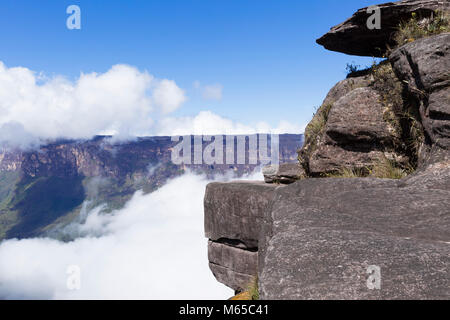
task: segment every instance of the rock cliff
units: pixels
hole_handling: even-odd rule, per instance
[[[386,56],[387,60],[366,70],[355,72],[332,88],[305,131],[305,144],[299,152],[299,165],[265,169],[266,182],[213,184],[208,186],[205,197],[205,229],[209,244],[210,268],[219,281],[238,291],[245,290],[250,280],[257,277],[261,299],[450,299],[450,104],[450,34],[444,28],[404,43],[392,43],[403,20],[420,15],[429,20],[449,8],[449,1],[402,1],[381,5],[384,29],[376,31],[368,30],[365,23],[367,18],[366,9],[360,11],[317,41],[331,50],[360,55]]]
[[[0,240],[4,238],[24,238],[43,235],[59,237],[55,230],[60,226],[67,224],[78,216],[83,204],[89,203],[88,209],[106,203],[106,212],[122,207],[138,189],[148,193],[163,185],[166,181],[179,175],[188,170],[210,176],[233,173],[237,177],[253,172],[261,163],[250,163],[248,158],[243,164],[194,164],[184,163],[180,165],[172,163],[171,156],[175,146],[180,142],[173,142],[171,137],[147,137],[124,143],[114,143],[107,137],[98,137],[85,141],[57,141],[42,146],[37,150],[0,150]],[[303,135],[279,135],[280,162],[291,162],[296,160],[296,150],[302,145]],[[211,142],[203,141],[203,151]],[[249,143],[245,143],[247,156],[249,155]],[[194,137],[190,136],[192,149]]]

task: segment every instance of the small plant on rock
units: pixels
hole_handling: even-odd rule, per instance
[[[352,63],[351,64],[347,63],[346,67],[347,75],[350,75],[356,73],[360,70],[360,65],[356,65]]]
[[[384,157],[374,164],[374,165],[370,171],[370,176],[375,178],[390,179],[401,179],[407,176],[411,170],[410,168],[402,168],[397,165],[393,160],[388,159]]]
[[[309,142],[315,139],[323,130],[325,126],[328,119],[328,116],[332,106],[331,104],[327,104],[320,107],[316,112],[313,117],[313,118],[306,128],[305,131],[305,139]]]
[[[247,293],[248,291],[250,298],[251,296],[251,300],[259,300],[259,292],[258,277],[254,277],[254,278],[248,286],[247,289]]]
[[[255,300],[259,300],[259,294],[258,277],[254,277],[247,285],[244,291],[231,298],[230,300],[234,300],[239,301],[237,300],[246,301]]]
[[[330,173],[325,175],[326,178],[360,178],[367,177],[369,170],[366,168],[343,168],[338,171],[334,173]]]

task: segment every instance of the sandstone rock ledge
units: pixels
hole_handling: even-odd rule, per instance
[[[271,209],[266,212],[266,226],[260,243],[259,264],[260,297],[266,299],[450,299],[450,166],[446,167],[445,173],[434,177],[423,172],[421,180],[426,176],[429,180],[426,188],[413,178],[406,181],[375,179],[318,179],[304,180],[275,191]],[[367,267],[375,265],[381,268],[381,290],[370,290],[367,286]],[[430,180],[434,180],[437,186],[436,190]]]
[[[260,230],[263,220],[265,211],[271,202],[274,192],[279,186],[260,182],[235,182],[233,183],[212,183],[207,186],[204,203],[205,213],[205,235],[209,239],[208,252],[210,269],[219,281],[237,291],[243,290],[257,274],[257,252]]]
[[[306,179],[287,186],[263,185],[259,183],[234,183],[209,185],[206,195],[206,233],[217,239],[208,243],[210,267],[217,280],[240,292],[251,281],[252,277],[259,275],[260,297],[264,299],[450,299],[450,163],[440,163],[402,180],[372,179]],[[381,270],[381,290],[370,290],[367,286],[368,266],[377,265]],[[212,221],[219,221],[226,218],[231,211],[233,215],[241,217],[245,232],[237,236],[235,223],[219,223],[212,229]],[[232,240],[219,237],[231,235],[246,239],[247,245],[238,239]],[[256,209],[250,211],[249,207],[237,205],[243,202],[250,205],[259,203]],[[215,199],[224,205],[211,205],[211,199]]]

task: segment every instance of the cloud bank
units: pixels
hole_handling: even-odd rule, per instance
[[[169,136],[182,135],[188,135],[192,134],[197,135],[204,135],[227,134],[231,135],[265,133],[279,134],[290,133],[300,133],[304,132],[304,127],[284,121],[280,121],[277,127],[274,128],[265,122],[259,122],[251,126],[237,122],[231,120],[220,116],[210,111],[201,111],[196,116],[190,117],[167,117],[159,121],[156,127],[157,135],[165,135]]]
[[[71,81],[62,76],[46,77],[23,67],[15,67],[9,68],[0,61],[0,145],[28,148],[32,148],[49,139],[67,138],[72,139],[89,139],[96,135],[114,135],[117,140],[126,140],[138,136],[190,134],[242,134],[265,133],[303,133],[303,127],[283,121],[275,128],[264,122],[255,123],[250,125],[230,120],[206,110],[190,117],[176,117],[170,114],[179,109],[188,98],[185,90],[181,89],[173,80],[156,78],[147,72],[128,65],[116,65],[104,73],[82,73],[77,80]],[[210,100],[221,100],[223,86],[219,84],[202,86],[198,81],[193,88],[201,90],[203,98]]]
[[[167,79],[160,80],[145,72],[141,72],[135,68],[127,65],[116,65],[103,74],[94,73],[82,74],[74,83],[60,76],[48,79],[43,79],[38,75],[30,70],[22,67],[8,68],[0,61],[0,129],[6,130],[8,125],[13,123],[22,128],[22,132],[30,132],[37,137],[48,139],[64,137],[71,138],[89,138],[95,135],[105,133],[114,133],[119,135],[130,136],[144,135],[152,125],[152,113],[158,111],[165,114],[174,111],[181,106],[186,99],[185,92],[177,86],[175,82]]]
[[[203,235],[203,198],[206,185],[209,181],[199,175],[186,174],[171,181],[161,188],[147,196],[138,191],[124,208],[109,214],[101,214],[99,209],[92,210],[83,223],[72,225],[73,230],[86,235],[71,242],[65,243],[50,239],[7,240],[0,244],[0,299],[226,299],[233,295],[233,291],[218,283],[207,266],[207,241]],[[74,265],[81,269],[81,290],[69,290],[67,286],[68,277],[67,268]],[[261,173],[248,179],[262,179]]]

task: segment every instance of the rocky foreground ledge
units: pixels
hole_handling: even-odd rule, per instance
[[[205,231],[208,239],[210,268],[218,280],[236,291],[244,291],[253,278],[258,277],[260,299],[450,299],[450,34],[445,32],[413,41],[389,51],[389,59],[379,66],[352,74],[332,89],[306,130],[304,147],[299,151],[299,164],[266,169],[266,182],[249,182],[215,183],[208,185],[205,197]],[[381,6],[394,18],[401,7],[409,13],[446,8],[448,1],[402,1]],[[348,21],[332,30],[325,40],[362,30],[361,10]],[[373,53],[378,43],[358,32],[357,41],[364,41],[365,52],[348,41],[344,43],[348,50],[358,54]],[[327,40],[330,49],[343,51],[332,45],[332,40]],[[351,23],[357,26],[345,28]]]
[[[259,276],[260,298],[266,299],[448,299],[450,282],[450,163],[446,163],[445,168],[433,166],[405,180],[369,179],[313,179],[303,180],[287,186],[263,185],[259,183],[244,183],[212,184],[208,186],[205,201],[206,231],[211,240],[209,244],[209,256],[211,269],[219,281],[238,291],[245,289],[252,277]],[[368,266],[377,265],[381,271],[381,290],[369,290],[367,286]]]

